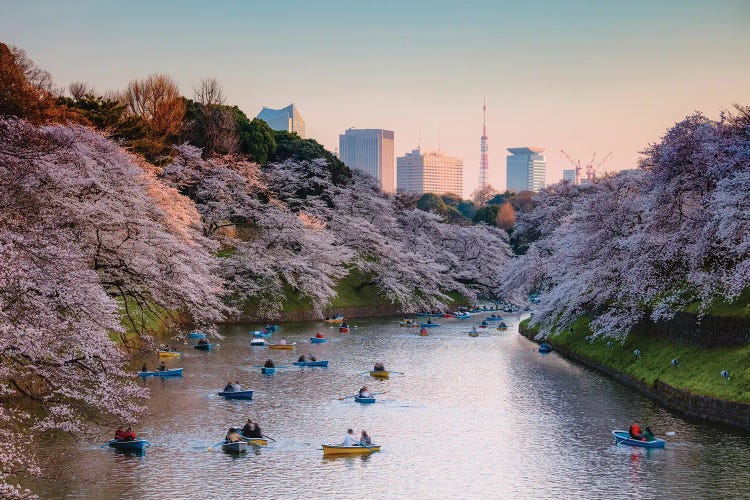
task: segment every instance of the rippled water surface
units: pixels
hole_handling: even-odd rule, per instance
[[[136,430],[153,444],[142,457],[120,454],[97,443],[57,445],[50,460],[57,476],[33,485],[45,497],[96,498],[356,498],[477,498],[500,497],[527,498],[643,498],[750,497],[750,435],[686,420],[613,381],[552,354],[540,355],[517,331],[518,317],[509,317],[509,331],[486,330],[479,339],[466,336],[472,320],[447,320],[428,337],[418,337],[392,319],[356,320],[349,335],[321,323],[283,324],[274,337],[297,343],[293,352],[250,347],[248,331],[259,325],[235,325],[222,328],[225,337],[215,351],[201,352],[186,345],[184,358],[166,361],[169,366],[184,367],[184,378],[144,380],[152,394],[148,413]],[[238,459],[210,446],[221,440],[231,424],[241,424],[248,417],[261,423],[264,433],[277,440]],[[347,428],[366,429],[383,452],[363,457],[323,459],[321,443],[340,442]],[[674,431],[665,450],[645,450],[613,445],[612,429],[626,428],[635,417],[659,434]],[[279,365],[289,365],[302,353],[331,361],[329,368],[283,369],[273,376],[262,376],[257,366],[270,357]],[[255,391],[253,402],[227,401],[215,395],[230,378]],[[341,397],[352,394],[363,385],[384,393],[374,405],[361,405]],[[380,382],[364,374],[377,359],[402,374]],[[312,346],[308,340],[319,329],[330,341]]]

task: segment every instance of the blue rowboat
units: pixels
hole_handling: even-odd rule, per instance
[[[539,345],[538,350],[539,353],[548,353],[552,352],[552,348],[550,344],[543,342],[543,343]]]
[[[244,441],[237,441],[239,442],[227,443],[222,443],[222,450],[227,453],[238,454],[242,453],[247,452],[247,448],[248,444]]]
[[[365,404],[375,403],[376,401],[375,397],[363,397],[355,396],[354,398],[355,402]]]
[[[487,321],[503,321],[503,318],[498,316],[493,317],[491,316],[484,319]]]
[[[273,368],[266,367],[262,367],[261,369],[261,373],[267,375],[272,375],[276,373],[277,368],[273,367]]]
[[[442,325],[438,323],[420,323],[420,327],[422,328],[426,328],[439,327]]]
[[[453,314],[456,319],[468,319],[472,316],[468,313],[466,313],[457,312]]]
[[[246,391],[223,392],[219,392],[218,395],[223,397],[226,399],[235,399],[252,400],[253,392],[252,390],[244,390]]]
[[[161,371],[157,370],[153,371],[139,371],[137,375],[144,378],[149,377],[181,377],[183,373],[183,368],[175,368]]]
[[[130,441],[121,441],[112,439],[108,443],[109,447],[115,448],[115,449],[123,451],[138,452],[143,452],[145,448],[151,444],[147,440],[139,439],[134,440]]]
[[[278,330],[280,326],[276,325],[269,325],[266,327],[266,331],[269,332],[273,332]]]
[[[189,338],[192,339],[199,339],[206,338],[206,334],[201,332],[190,332],[189,334]]]
[[[416,313],[415,316],[418,317],[430,317],[430,313]]]
[[[296,366],[305,367],[328,367],[329,360],[324,360],[322,361],[314,361],[296,362],[292,363]]]
[[[270,332],[254,331],[253,331],[249,333],[255,338],[270,338],[273,334]]]
[[[323,343],[327,342],[328,339],[322,338],[312,337],[311,339],[310,337],[310,342],[313,344],[319,343]]]
[[[636,439],[630,438],[630,435],[628,431],[616,430],[611,432],[615,439],[615,444],[625,444],[631,446],[650,448],[664,448],[666,443],[664,440],[656,438],[652,441],[643,441]]]
[[[209,344],[198,344],[194,345],[194,348],[199,350],[210,351],[213,345],[212,343],[207,343]]]

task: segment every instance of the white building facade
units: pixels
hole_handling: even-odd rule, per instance
[[[430,193],[439,194],[452,193],[463,197],[463,160],[459,158],[448,156],[442,151],[432,151],[424,153],[418,148],[397,159],[397,190],[419,194]]]
[[[507,156],[506,165],[506,186],[508,191],[532,191],[537,192],[546,187],[546,162],[545,157],[541,154],[544,150],[541,148],[520,147],[506,149],[512,154]]]

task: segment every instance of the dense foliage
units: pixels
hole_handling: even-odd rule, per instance
[[[527,254],[515,258],[507,276],[507,290],[518,297],[531,291],[541,291],[541,302],[533,322],[541,326],[544,333],[566,328],[582,314],[595,313],[596,319],[590,324],[594,334],[623,337],[637,321],[669,319],[675,311],[689,303],[699,301],[703,310],[718,298],[731,301],[750,285],[750,206],[750,108],[738,108],[736,114],[724,114],[719,121],[712,121],[700,114],[690,116],[670,129],[662,140],[646,149],[639,169],[608,176],[585,188],[564,183],[552,186],[538,195],[536,209],[519,217],[514,234],[528,246]]]

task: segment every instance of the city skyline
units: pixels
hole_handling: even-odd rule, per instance
[[[464,196],[478,186],[482,97],[487,95],[487,126],[495,152],[520,144],[537,144],[547,150],[548,182],[558,181],[569,164],[559,152],[562,148],[579,159],[614,152],[603,170],[635,168],[639,151],[658,140],[672,124],[697,110],[714,119],[734,104],[750,103],[750,35],[746,29],[750,15],[750,3],[738,1],[710,2],[571,2],[557,5],[540,2],[521,4],[482,2],[469,7],[437,2],[383,3],[386,8],[363,15],[363,7],[342,8],[343,2],[286,2],[283,7],[254,2],[217,4],[210,9],[199,3],[69,3],[0,1],[5,14],[0,21],[4,42],[18,46],[61,87],[73,81],[85,81],[101,92],[123,89],[130,80],[158,72],[171,74],[187,97],[204,76],[215,77],[222,83],[230,105],[236,105],[252,118],[264,107],[293,102],[305,112],[306,134],[334,152],[340,132],[350,127],[395,130],[395,155],[403,155],[417,144],[426,150],[442,147],[464,160]],[[503,190],[505,162],[496,156],[491,160],[488,183]],[[377,43],[378,51],[364,52],[361,47]]]

